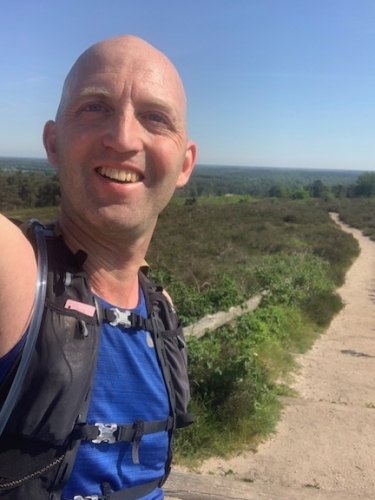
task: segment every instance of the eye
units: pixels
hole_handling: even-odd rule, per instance
[[[152,122],[161,123],[166,123],[166,121],[163,116],[157,113],[149,113],[145,115],[144,114],[144,118]]]
[[[107,108],[103,105],[99,103],[92,103],[88,104],[83,107],[83,111],[90,112],[96,112],[107,111]]]
[[[164,133],[169,130],[173,129],[172,123],[168,116],[161,112],[155,111],[157,112],[153,112],[149,111],[151,112],[146,112],[141,115],[141,120],[143,124],[144,128],[154,133]]]

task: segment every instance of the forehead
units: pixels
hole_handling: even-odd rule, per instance
[[[82,96],[89,95],[97,89],[102,93],[114,97],[124,97],[132,99],[160,100],[173,107],[180,112],[185,113],[185,96],[183,86],[178,74],[173,65],[163,56],[155,51],[135,49],[130,50],[120,46],[93,51],[85,53],[77,61],[67,78],[64,89],[68,100],[74,100]]]

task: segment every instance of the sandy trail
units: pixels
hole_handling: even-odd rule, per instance
[[[310,351],[297,359],[302,368],[295,379],[294,387],[300,396],[288,400],[275,435],[260,446],[256,454],[249,452],[228,460],[212,459],[205,462],[199,472],[206,474],[224,474],[231,470],[237,478],[251,480],[254,488],[271,486],[306,492],[306,488],[329,492],[345,492],[345,498],[375,497],[375,271],[375,244],[357,230],[343,224],[333,215],[334,219],[344,231],[351,233],[359,241],[361,253],[348,272],[344,286],[338,290],[346,307],[335,317],[328,330],[316,343]]]

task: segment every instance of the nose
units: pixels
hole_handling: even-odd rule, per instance
[[[131,152],[136,153],[143,149],[143,145],[142,138],[143,128],[132,110],[128,109],[128,110],[115,113],[111,116],[107,123],[107,127],[103,139],[103,144],[105,147],[113,149],[118,152],[123,153],[127,153]]]

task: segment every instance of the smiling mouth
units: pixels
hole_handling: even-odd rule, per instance
[[[133,171],[119,170],[112,168],[102,167],[98,167],[97,171],[101,176],[122,183],[136,183],[141,179],[139,174]]]

